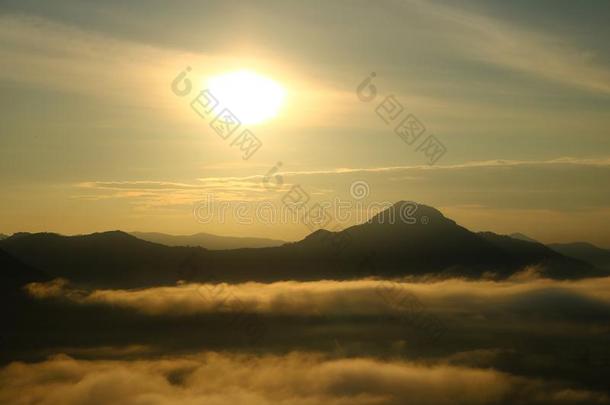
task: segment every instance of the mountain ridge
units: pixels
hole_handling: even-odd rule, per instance
[[[143,240],[162,244],[168,246],[198,246],[213,250],[220,250],[246,248],[270,247],[279,246],[286,243],[285,241],[267,238],[251,237],[242,237],[224,236],[201,232],[189,235],[174,235],[157,232],[129,232],[129,234]]]
[[[586,261],[602,269],[610,270],[610,249],[605,249],[587,242],[572,242],[570,243],[558,243],[548,244],[549,248],[565,256],[572,257],[577,259]]]
[[[488,232],[475,233],[458,224],[435,208],[406,201],[400,201],[366,222],[335,232],[320,229],[295,242],[273,247],[210,250],[199,247],[169,246],[142,240],[121,230],[87,235],[65,236],[54,234],[17,234],[0,242],[0,247],[34,268],[38,268],[55,277],[62,277],[81,284],[99,287],[128,288],[173,284],[180,280],[191,281],[217,280],[226,282],[337,279],[352,279],[360,277],[377,276],[390,278],[433,274],[450,277],[454,276],[476,278],[491,274],[506,279],[527,266],[540,265],[543,276],[564,279],[599,276],[608,274],[587,263],[567,257],[542,245]],[[371,262],[370,257],[375,257],[373,267],[362,264]]]

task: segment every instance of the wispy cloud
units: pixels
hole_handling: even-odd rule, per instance
[[[90,194],[79,193],[76,198],[93,200],[97,199],[118,198],[152,200],[155,206],[164,202],[183,204],[199,201],[207,195],[213,195],[220,200],[263,200],[277,197],[277,191],[287,191],[285,186],[271,191],[262,186],[263,174],[254,175],[201,177],[192,182],[150,181],[88,181],[74,184],[75,189],[90,190]],[[549,160],[497,160],[465,162],[460,164],[438,165],[415,165],[357,168],[339,168],[316,170],[279,171],[278,174],[283,176],[292,184],[298,183],[302,177],[309,177],[315,180],[328,176],[380,174],[385,175],[394,175],[383,181],[399,181],[410,172],[412,179],[422,178],[426,173],[439,173],[464,169],[479,170],[503,168],[530,168],[534,171],[541,168],[561,167],[574,168],[610,168],[610,158],[590,159],[563,157]],[[326,194],[333,193],[329,188],[322,187]]]
[[[606,95],[610,94],[610,70],[596,60],[594,53],[575,44],[568,38],[562,38],[538,32],[484,15],[451,6],[417,0],[412,1],[441,20],[446,29],[449,23],[452,27],[447,37],[450,42],[457,44],[457,48],[470,57],[483,62],[495,64],[509,69],[524,72],[540,78]]]

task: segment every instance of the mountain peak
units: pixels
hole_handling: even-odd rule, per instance
[[[374,224],[394,224],[419,225],[436,224],[455,225],[455,222],[447,218],[438,210],[434,207],[412,201],[401,200],[397,202],[390,207],[371,218],[368,222]]]
[[[87,235],[83,235],[83,236],[87,236],[91,238],[114,239],[121,239],[130,240],[137,239],[137,238],[123,231],[119,230],[114,230],[110,231],[98,232]]]
[[[130,232],[130,235],[134,236],[139,239],[168,246],[197,246],[212,250],[236,249],[245,248],[273,247],[283,245],[285,241],[266,238],[242,236],[225,236],[202,232],[189,235],[173,235],[155,232]]]
[[[324,238],[331,234],[332,232],[325,229],[317,229],[310,234],[306,236],[303,240],[311,241],[316,240],[320,240],[318,239]]]

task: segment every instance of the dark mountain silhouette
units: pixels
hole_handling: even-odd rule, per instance
[[[602,276],[607,273],[594,268],[587,262],[571,257],[567,257],[551,249],[545,245],[537,242],[531,242],[521,239],[517,239],[504,235],[500,235],[490,232],[481,232],[481,236],[510,254],[515,259],[514,264],[519,267],[524,267],[528,265],[537,264],[543,271],[546,276],[557,278],[577,278],[576,271],[582,272],[582,276]]]
[[[610,270],[610,250],[601,248],[586,242],[575,242],[573,243],[557,243],[548,245],[551,249],[563,255],[588,262],[602,269]]]
[[[0,324],[0,344],[5,348],[7,341],[7,335],[13,332],[20,321],[22,316],[29,308],[30,301],[26,293],[22,287],[28,283],[49,281],[51,278],[42,272],[31,267],[25,264],[6,252],[0,249],[0,318],[2,321]],[[4,356],[0,355],[0,359]]]
[[[345,244],[344,255],[349,263],[347,267],[352,267],[367,257],[374,256],[374,266],[379,275],[386,276],[420,275],[430,273],[456,274],[477,277],[487,270],[504,271],[504,266],[498,264],[510,262],[510,257],[502,250],[478,235],[458,225],[453,221],[445,217],[436,209],[423,205],[416,206],[408,202],[400,202],[379,214],[366,223],[351,227],[337,234],[330,234],[325,231],[321,231],[296,244],[304,247],[322,249],[328,247],[327,240],[344,240]]]
[[[255,248],[281,246],[285,241],[264,238],[246,237],[238,237],[222,236],[206,233],[199,233],[191,235],[172,235],[161,233],[130,232],[130,234],[140,239],[169,246],[198,246],[213,250],[220,250],[246,248]]]
[[[47,281],[50,279],[46,274],[23,263],[3,250],[0,249],[0,288],[3,291],[14,291],[20,287],[28,283],[38,281]]]
[[[406,202],[400,202],[365,223],[337,232],[318,230],[300,241],[275,247],[253,249],[209,250],[198,247],[170,247],[142,240],[120,231],[68,237],[55,234],[17,234],[0,242],[0,246],[29,265],[43,270],[54,277],[63,277],[80,284],[101,287],[140,287],[163,284],[173,284],[179,280],[196,281],[264,281],[287,280],[344,279],[375,275],[387,277],[435,274],[451,276],[480,277],[485,274],[494,274],[499,278],[508,277],[529,265],[541,265],[545,276],[560,278],[575,278],[605,274],[586,263],[563,256],[540,244],[522,241],[490,233],[474,233],[457,224],[432,207]]]
[[[348,241],[346,250],[348,258],[362,258],[362,252],[372,252],[376,269],[382,276],[400,276],[408,274],[420,275],[429,273],[473,277],[478,277],[486,273],[493,273],[501,277],[507,277],[529,265],[540,265],[543,275],[556,278],[573,278],[606,275],[588,263],[559,255],[541,243],[524,241],[488,232],[484,233],[474,233],[459,225],[434,208],[426,205],[418,205],[416,210],[410,215],[404,215],[411,223],[401,220],[401,212],[407,212],[412,209],[413,203],[399,202],[366,223],[349,228],[341,233],[345,233]],[[327,239],[337,239],[341,236],[324,231],[318,231],[299,243],[321,248]]]
[[[610,250],[599,247],[587,242],[572,242],[568,243],[561,243],[547,244],[546,246],[552,250],[564,256],[589,263],[601,269],[610,270]],[[515,233],[508,236],[525,241],[537,243],[539,244],[539,242],[521,233]]]
[[[78,236],[64,236],[52,233],[40,233],[34,234],[18,233],[0,242],[2,248],[19,258],[28,265],[44,270],[51,275],[68,279],[74,282],[94,286],[139,286],[174,283],[176,279],[176,272],[182,260],[188,256],[188,252],[197,251],[203,248],[170,247],[141,240],[122,231],[112,231]]]
[[[10,236],[0,233],[0,240],[2,240],[7,238]]]

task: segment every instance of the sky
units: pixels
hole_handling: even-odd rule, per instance
[[[524,233],[543,242],[587,241],[610,248],[610,95],[609,2],[595,1],[579,4],[568,1],[452,1],[305,1],[185,1],[169,9],[161,1],[54,1],[7,0],[0,5],[0,184],[2,188],[0,233],[51,231],[70,235],[115,229],[183,234],[200,232],[297,240],[311,231],[300,222],[282,223],[256,213],[256,208],[268,203],[278,208],[290,188],[299,184],[313,202],[344,201],[355,211],[405,199],[432,206],[471,230]],[[208,78],[246,69],[276,81],[285,91],[284,101],[275,119],[247,126],[263,145],[247,160],[231,139],[224,140],[189,106],[196,92],[204,89]],[[433,134],[446,151],[433,165],[416,143],[409,145],[394,132],[397,120],[387,125],[377,112],[388,95],[398,102],[425,127],[421,140]],[[171,83],[187,66],[194,91],[186,96],[175,95]],[[374,71],[375,100],[363,101],[356,88]],[[201,217],[201,203],[229,206],[230,214]],[[282,185],[263,181],[277,165]],[[337,225],[345,227],[359,221],[355,215]],[[362,186],[363,194],[354,193],[354,184]]]

